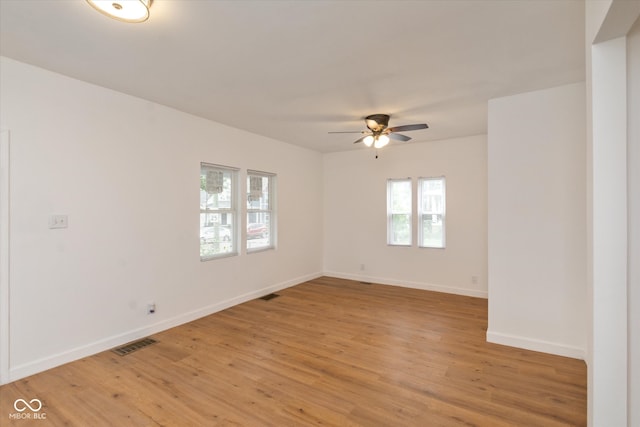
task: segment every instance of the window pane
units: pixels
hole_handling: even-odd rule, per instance
[[[201,209],[231,209],[232,195],[232,171],[222,171],[202,168],[201,173]]]
[[[201,163],[200,184],[200,260],[205,260],[228,255],[237,255],[237,217],[236,212],[238,208],[237,192],[237,170],[229,167]]]
[[[411,181],[391,181],[391,212],[396,213],[411,213]]]
[[[443,229],[444,225],[443,220],[443,216],[439,214],[426,214],[422,216],[422,242],[421,246],[426,247],[431,247],[440,248],[444,247],[444,238]]]
[[[250,214],[249,215],[247,226],[247,248],[252,249],[270,246],[270,213],[262,212]]]
[[[419,237],[419,242],[421,247],[445,248],[445,212],[446,208],[445,187],[445,178],[421,178],[419,184],[419,216],[420,220]]]
[[[200,256],[205,258],[225,254],[233,253],[233,217],[231,213],[200,213],[200,220],[201,225],[200,230]]]
[[[387,215],[388,219],[387,230],[387,243],[390,245],[412,245],[412,183],[410,179],[405,180],[389,180],[387,186]]]
[[[421,187],[421,208],[423,213],[444,213],[444,183],[442,179],[430,179],[428,180],[423,180]]]
[[[247,218],[246,241],[246,247],[248,251],[262,249],[274,248],[273,231],[274,227],[273,222],[275,218],[273,214],[273,195],[275,183],[275,175],[257,172],[248,171],[247,180]]]
[[[411,219],[409,214],[392,214],[392,225],[391,227],[392,231],[391,235],[390,244],[401,245],[411,245]]]
[[[248,191],[247,200],[247,209],[268,210],[270,209],[269,191],[269,177],[259,176],[247,176],[247,187]]]

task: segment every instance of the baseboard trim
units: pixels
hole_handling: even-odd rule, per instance
[[[260,297],[322,276],[323,274],[319,272],[298,277],[247,293],[213,304],[140,328],[106,338],[50,356],[10,368],[7,383],[15,381],[79,359],[93,355],[141,338],[150,335],[155,334],[226,309],[234,306]]]
[[[440,285],[427,283],[377,277],[344,273],[332,271],[325,271],[324,274],[326,276],[350,280],[362,281],[395,286],[439,292],[488,299],[488,292],[484,291]]]
[[[518,336],[491,331],[487,331],[486,336],[487,342],[535,351],[582,360],[586,360],[586,349],[581,348],[558,343]]]

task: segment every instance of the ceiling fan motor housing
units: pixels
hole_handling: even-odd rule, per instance
[[[365,117],[366,124],[369,129],[374,132],[381,132],[388,127],[389,120],[390,116],[386,114],[373,114]]]

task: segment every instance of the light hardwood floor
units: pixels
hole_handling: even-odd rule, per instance
[[[487,300],[323,277],[282,291],[271,301],[254,300],[153,336],[159,343],[123,357],[107,351],[1,387],[0,392],[0,425],[33,426],[307,426],[541,426],[586,425],[586,367],[582,361],[486,343]],[[41,399],[46,420],[9,420],[15,399]]]

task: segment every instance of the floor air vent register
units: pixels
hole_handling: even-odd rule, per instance
[[[140,349],[156,343],[157,341],[151,338],[145,338],[130,343],[120,347],[112,349],[113,352],[121,356],[125,356]]]
[[[120,347],[112,349],[111,351],[121,356],[125,356],[134,352],[140,349],[156,343],[158,342],[151,338],[145,338],[130,343]],[[266,301],[268,301],[281,295],[272,293],[259,298]]]

